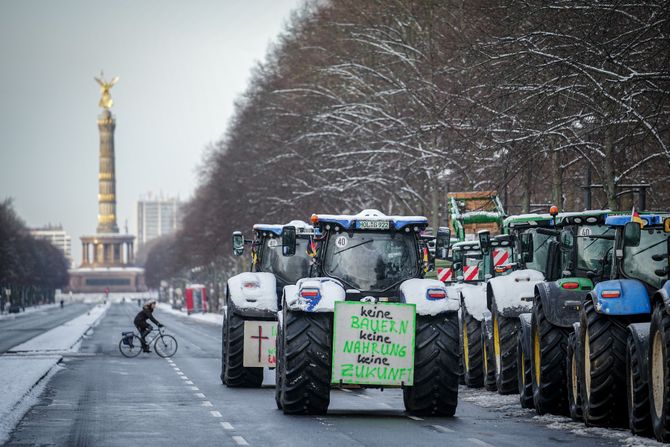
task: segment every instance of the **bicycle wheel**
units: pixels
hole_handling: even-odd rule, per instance
[[[131,358],[138,356],[142,350],[141,341],[139,337],[136,334],[132,339],[131,343],[128,345],[123,343],[124,340],[122,338],[119,342],[119,349],[122,355],[126,357]]]
[[[176,340],[173,336],[169,335],[163,335],[157,337],[154,343],[154,349],[157,354],[162,357],[171,357],[176,353],[178,345]]]

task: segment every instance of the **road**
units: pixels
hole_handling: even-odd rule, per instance
[[[86,304],[76,303],[66,305],[63,309],[57,308],[50,308],[35,311],[24,314],[20,313],[13,318],[6,318],[0,319],[0,354],[6,353],[9,349],[22,343],[44,332],[62,324],[86,312],[91,306]]]
[[[504,396],[462,388],[456,418],[412,418],[404,413],[401,390],[357,390],[332,392],[328,415],[316,417],[285,416],[275,406],[273,388],[251,389],[228,389],[220,383],[220,326],[199,322],[157,311],[156,316],[179,340],[179,350],[172,360],[162,359],[152,353],[133,359],[122,358],[117,347],[121,331],[130,329],[130,322],[138,307],[130,304],[117,304],[112,306],[98,327],[83,341],[80,353],[65,358],[60,371],[56,373],[41,396],[38,404],[29,411],[13,433],[7,445],[122,446],[148,444],[163,446],[207,445],[233,445],[309,447],[342,446],[448,445],[471,446],[556,446],[568,444],[583,446],[621,445],[629,435],[624,431],[602,430],[611,434],[606,436],[560,417],[537,418],[533,412],[520,409],[515,396]]]

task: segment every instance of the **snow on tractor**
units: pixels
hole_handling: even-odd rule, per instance
[[[517,365],[520,340],[518,336],[521,314],[531,311],[535,285],[544,280],[548,247],[547,243],[550,236],[539,232],[540,228],[550,228],[553,224],[553,217],[548,214],[527,214],[505,218],[503,225],[504,229],[514,247],[513,251],[514,261],[511,266],[513,271],[490,279],[486,284],[486,310],[482,324],[482,349],[486,351],[487,371],[489,385],[487,389],[496,390],[501,394],[514,394],[527,387],[523,374],[519,376]],[[529,367],[529,360],[522,358],[520,363],[523,370]],[[529,402],[522,399],[522,406],[527,407]]]
[[[578,359],[572,380],[576,381],[584,420],[588,425],[627,426],[636,434],[654,434],[659,441],[670,442],[670,359],[667,354],[670,347],[669,279],[670,261],[668,257],[670,221],[664,214],[609,215],[605,223],[616,230],[612,261],[612,279],[598,283],[586,296],[581,310],[578,331],[573,337],[571,347]]]
[[[574,324],[578,322],[583,297],[593,288],[595,283],[608,279],[611,267],[610,259],[614,240],[613,230],[604,224],[608,211],[586,211],[578,213],[562,213],[555,218],[556,224],[554,228],[541,228],[536,231],[549,237],[544,281],[535,284],[532,311],[521,318],[521,353],[517,353],[520,363],[524,364],[525,359],[530,359],[530,377],[521,378],[525,384],[529,378],[531,387],[524,387],[522,399],[529,403],[531,398],[537,413],[570,414],[578,418],[578,408],[568,400],[568,391],[566,362],[575,358],[568,356],[568,338]],[[567,368],[573,367],[568,363]]]
[[[448,298],[444,284],[437,280],[424,279],[420,233],[428,225],[425,216],[387,216],[376,210],[366,210],[356,215],[312,215],[312,222],[319,236],[315,239],[317,252],[310,276],[284,288],[277,343],[277,404],[287,414],[322,414],[328,410],[331,388],[352,384],[373,388],[402,387],[405,409],[412,414],[453,416],[457,406],[459,371],[459,339],[458,318],[459,302]],[[285,227],[282,240],[287,257],[293,253],[295,234],[290,227]],[[436,251],[445,255],[449,238],[437,235]]]
[[[452,248],[452,271],[446,284],[449,297],[461,301],[460,322],[464,381],[468,387],[479,387],[486,386],[490,389],[495,386],[495,381],[484,381],[487,376],[490,380],[491,372],[487,370],[485,347],[481,337],[481,326],[486,310],[486,281],[494,276],[504,274],[510,270],[511,241],[507,235],[499,235],[491,239],[487,229],[479,233],[480,241],[464,242],[456,243]],[[480,248],[483,241],[485,249]]]
[[[233,232],[233,254],[240,257],[244,252],[246,244],[251,246],[251,270],[232,277],[227,281],[225,300],[224,322],[222,330],[222,358],[221,379],[224,384],[230,387],[260,387],[263,380],[263,367],[275,367],[276,359],[275,344],[278,303],[284,286],[295,283],[298,279],[308,275],[311,261],[309,254],[313,233],[313,227],[299,220],[288,223],[297,233],[296,244],[299,249],[294,257],[287,258],[282,255],[281,233],[284,226],[259,224],[253,226],[254,240],[246,240],[240,231]]]

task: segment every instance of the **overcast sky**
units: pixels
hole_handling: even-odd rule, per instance
[[[61,223],[72,237],[73,254],[78,263],[81,258],[80,235],[94,233],[97,225],[97,190],[99,136],[96,121],[98,115],[99,87],[92,78],[104,70],[106,79],[119,75],[121,81],[111,90],[116,126],[117,213],[119,228],[124,229],[126,219],[131,233],[136,230],[136,202],[140,195],[151,192],[188,199],[196,184],[196,168],[207,145],[219,139],[226,128],[235,98],[244,90],[252,67],[265,56],[268,46],[287,23],[292,10],[301,4],[301,0],[141,0],[103,1],[0,0],[0,200],[11,197],[18,213],[31,227]]]

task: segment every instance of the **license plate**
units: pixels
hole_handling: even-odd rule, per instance
[[[381,220],[361,220],[357,222],[358,229],[379,230],[387,230],[391,227],[389,221]]]

